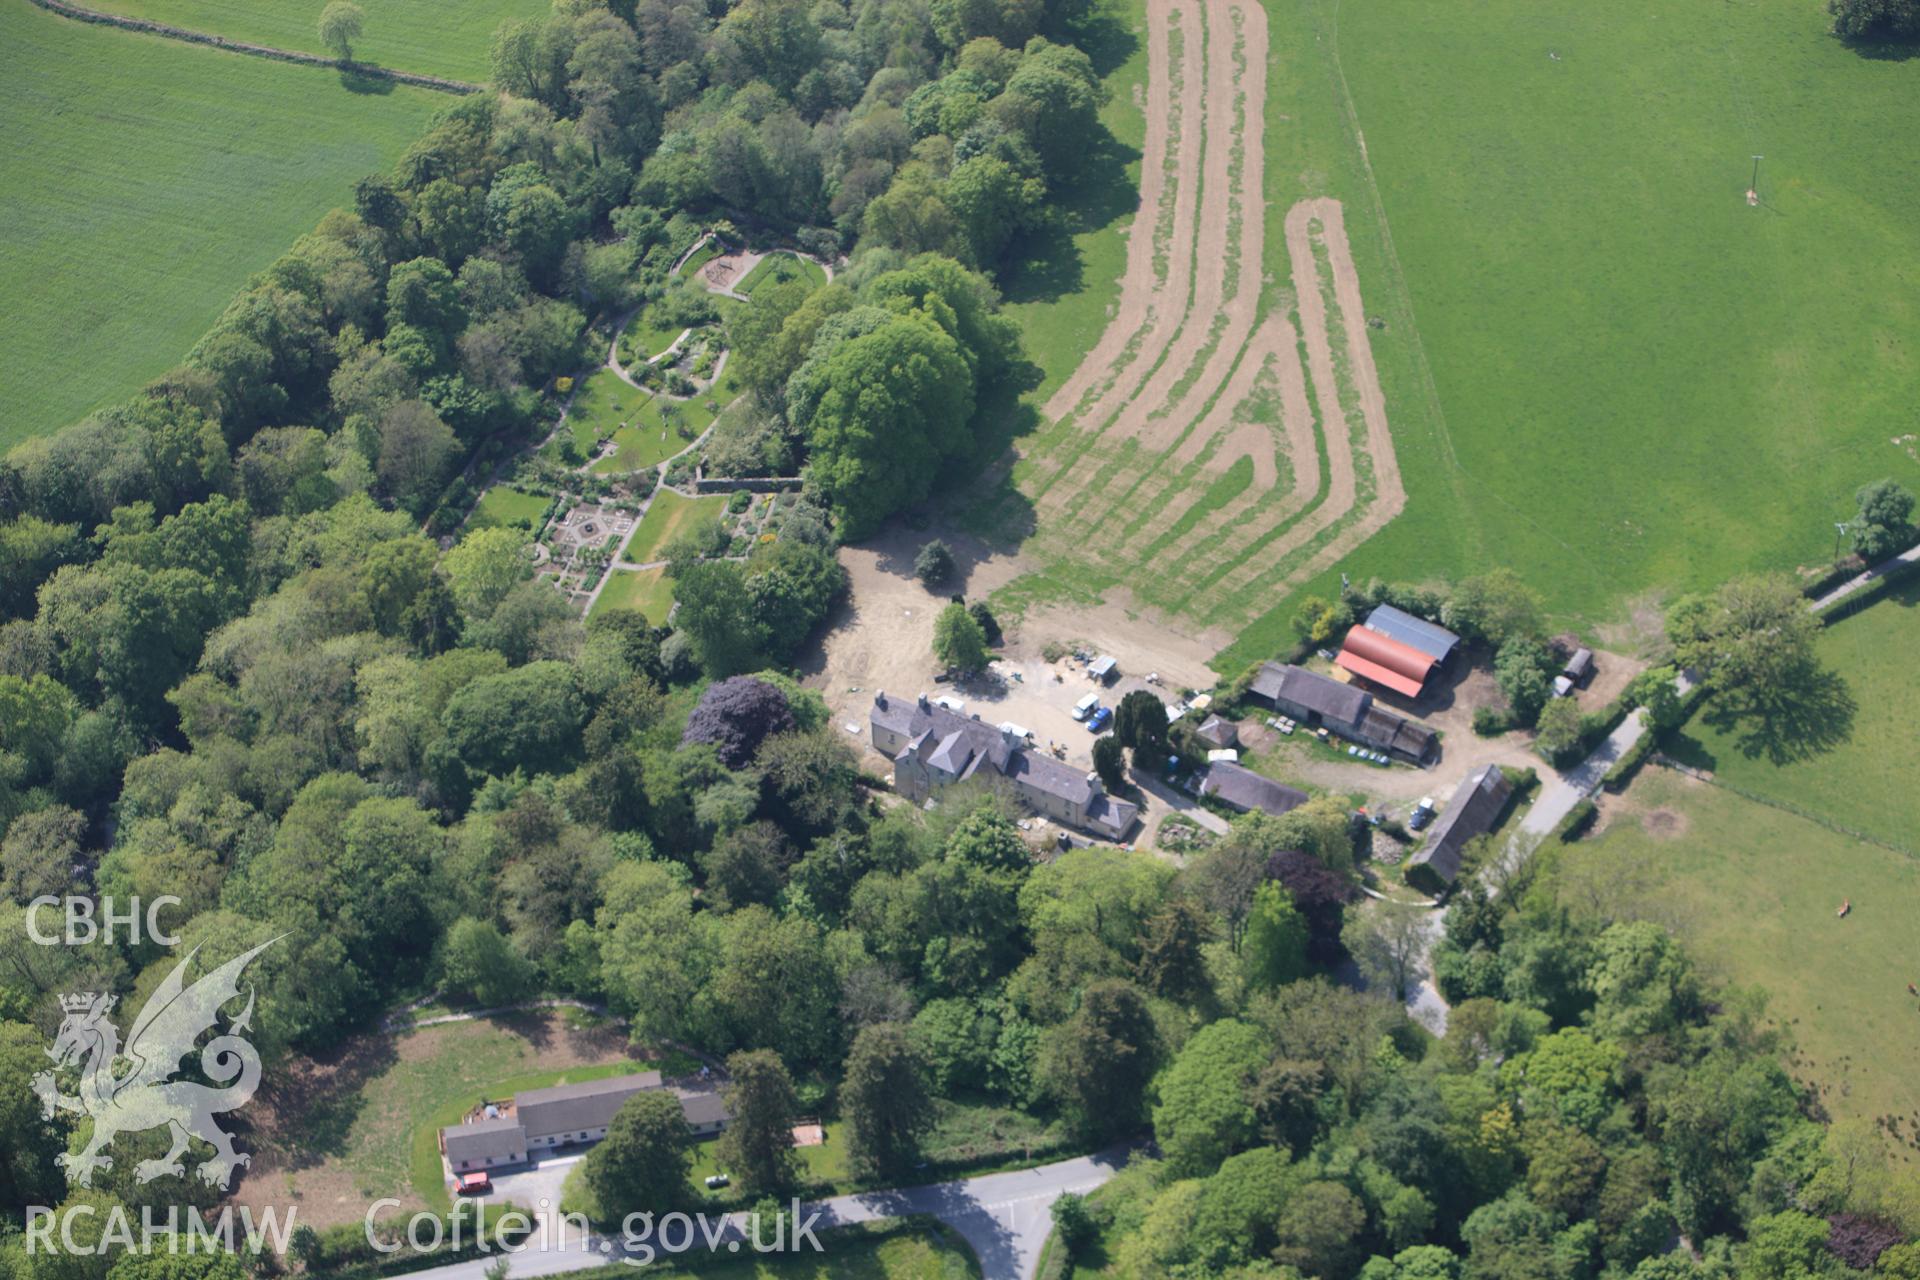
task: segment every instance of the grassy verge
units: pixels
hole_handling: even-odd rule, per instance
[[[799,1192],[803,1198],[816,1199],[911,1184],[918,1185],[1031,1167],[1079,1153],[1057,1131],[1028,1115],[987,1101],[937,1101],[935,1123],[923,1147],[924,1162],[904,1184],[900,1179],[874,1180],[857,1177],[849,1167],[840,1124],[829,1119],[825,1143],[795,1150],[801,1169]],[[718,1159],[718,1138],[697,1143],[690,1173],[693,1195],[713,1211],[745,1207],[749,1199],[738,1185],[711,1192],[704,1187],[707,1176],[728,1172]],[[564,1209],[584,1214],[590,1221],[606,1224],[605,1216],[585,1184],[583,1165],[575,1165],[565,1180]]]
[[[8,230],[0,267],[0,448],[54,429],[130,394],[178,362],[251,275],[265,268],[334,206],[348,202],[354,179],[387,168],[448,98],[438,93],[389,85],[374,94],[355,93],[335,71],[266,61],[61,18],[26,3],[0,5],[0,116],[8,156],[6,180],[0,184],[0,221]]]

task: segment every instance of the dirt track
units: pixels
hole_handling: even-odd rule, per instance
[[[1268,42],[1265,10],[1252,0],[1149,0],[1147,129],[1140,194],[1115,316],[1090,355],[1044,407],[1062,427],[1035,442],[1023,459],[1021,484],[1039,509],[1039,549],[1133,583],[1147,606],[1231,625],[1259,616],[1275,596],[1334,563],[1398,513],[1405,501],[1340,203],[1324,196],[1299,201],[1284,220],[1291,289],[1261,278],[1265,221],[1264,123]]]

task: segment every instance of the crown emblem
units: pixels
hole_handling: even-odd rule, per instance
[[[91,1009],[96,999],[96,993],[81,993],[67,994],[60,997],[61,1006],[66,1013],[85,1013]]]

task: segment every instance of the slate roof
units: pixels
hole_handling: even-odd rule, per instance
[[[1447,629],[1384,603],[1371,611],[1364,623],[1368,628],[1431,656],[1437,662],[1443,662],[1459,643],[1459,637]]]
[[[1424,760],[1432,748],[1437,736],[1434,730],[1420,723],[1409,720],[1377,706],[1370,706],[1361,721],[1360,730],[1365,737],[1380,744],[1383,750],[1402,753],[1415,760]]]
[[[657,1070],[527,1091],[516,1096],[517,1121],[532,1139],[607,1127],[624,1102],[636,1093],[662,1087],[662,1076]]]
[[[960,779],[984,772],[1004,776],[1017,785],[1081,807],[1089,828],[1114,840],[1122,839],[1138,820],[1138,805],[1098,793],[1086,772],[1048,756],[992,726],[934,704],[882,695],[876,698],[870,713],[872,725],[909,738],[904,752]]]
[[[1234,747],[1238,741],[1236,726],[1232,722],[1216,715],[1208,717],[1195,731],[1196,736],[1203,742],[1210,746],[1223,748]]]
[[[1277,782],[1235,763],[1221,762],[1210,766],[1198,789],[1201,795],[1214,797],[1242,812],[1257,810],[1279,817],[1309,800],[1308,794]]]
[[[1284,701],[1317,713],[1327,722],[1349,725],[1356,724],[1371,704],[1371,694],[1296,666],[1267,663],[1251,685],[1251,690],[1275,702]]]
[[[715,1125],[725,1125],[731,1118],[719,1091],[677,1089],[677,1093],[686,1122],[693,1128],[703,1128]]]
[[[1490,830],[1512,794],[1513,785],[1497,764],[1489,764],[1462,783],[1451,799],[1446,810],[1431,828],[1427,842],[1410,860],[1410,866],[1426,866],[1449,885],[1458,878],[1465,844]]]
[[[451,1163],[476,1162],[484,1164],[488,1159],[498,1162],[526,1157],[526,1140],[524,1130],[520,1122],[510,1117],[449,1126],[442,1130],[442,1143],[447,1157]]]

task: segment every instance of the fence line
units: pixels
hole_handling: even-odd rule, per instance
[[[455,80],[346,61],[303,52],[233,40],[216,34],[202,32],[158,22],[102,12],[64,0],[31,0],[35,4],[52,13],[78,21],[110,26],[248,55],[297,64],[329,68],[438,91],[463,95],[483,91],[485,86]]]
[[[1909,859],[1920,860],[1920,851],[1853,828],[1789,802],[1761,794],[1722,779],[1717,775],[1681,763],[1657,753],[1650,762],[1702,782],[1728,791],[1752,802],[1781,811],[1860,842],[1870,844]]]

